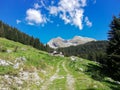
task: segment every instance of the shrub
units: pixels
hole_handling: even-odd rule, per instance
[[[7,52],[7,48],[6,47],[0,46],[0,52]]]
[[[18,48],[18,46],[16,46],[13,51],[13,52],[17,52]]]

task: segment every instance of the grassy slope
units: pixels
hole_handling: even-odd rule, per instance
[[[71,59],[66,57],[58,57],[52,56],[45,52],[41,51],[40,51],[29,46],[24,45],[17,42],[14,42],[6,39],[0,38],[0,46],[7,48],[7,50],[11,50],[14,51],[14,49],[18,46],[17,52],[13,52],[9,53],[5,52],[0,52],[0,59],[3,59],[9,61],[14,62],[15,59],[19,57],[25,57],[27,61],[25,63],[23,67],[22,65],[23,70],[30,71],[35,69],[32,68],[36,68],[38,71],[43,70],[47,72],[45,75],[41,72],[39,72],[39,76],[45,81],[40,85],[38,86],[34,85],[34,84],[27,88],[29,88],[32,90],[36,88],[36,89],[40,89],[41,87],[41,90],[45,88],[47,90],[68,90],[72,87],[73,89],[70,90],[115,90],[119,90],[120,86],[116,84],[115,84],[113,80],[111,81],[101,74],[100,73],[98,70],[100,68],[99,64],[96,63],[91,61],[79,58],[76,59],[76,61],[71,61]],[[17,75],[19,72],[20,71],[13,68],[12,67],[12,66],[7,67],[5,66],[0,66],[0,76],[8,74],[13,75]],[[70,76],[73,78],[70,78],[74,80],[75,81],[70,83],[66,81],[69,80],[69,75]],[[83,70],[83,71],[79,69],[82,68]],[[26,87],[25,85],[24,87]]]

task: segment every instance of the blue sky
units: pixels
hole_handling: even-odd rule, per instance
[[[72,38],[77,35],[80,36],[95,38],[97,40],[106,40],[107,38],[107,34],[109,29],[109,25],[112,19],[113,15],[118,16],[120,13],[120,0],[0,0],[0,20],[12,26],[17,28],[23,32],[24,32],[32,36],[39,38],[41,42],[46,43],[51,39],[59,36],[65,39],[69,39]]]

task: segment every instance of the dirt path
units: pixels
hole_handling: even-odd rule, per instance
[[[53,74],[49,79],[45,81],[40,90],[48,90],[49,85],[53,83],[52,82],[56,79],[59,78],[58,73],[60,69],[59,67],[61,62],[60,61],[57,65],[57,69],[55,73],[54,72],[54,76]]]
[[[67,86],[66,86],[68,90],[75,90],[74,87],[75,79],[74,78],[69,72],[65,65],[65,60],[62,64],[62,65],[64,69],[67,73],[67,78],[66,76],[67,80]]]
[[[55,73],[47,80],[45,81],[43,85],[42,85],[40,90],[48,90],[49,85],[52,85],[52,82],[57,79],[61,79],[59,78],[63,79],[60,77],[66,77],[66,85],[65,85],[67,90],[74,90],[74,85],[75,81],[74,77],[70,74],[70,71],[66,68],[65,63],[65,61],[61,62],[61,60],[57,65],[57,69]],[[61,68],[60,67],[61,64],[63,68],[63,70],[68,74],[64,76],[65,75],[61,75],[57,74],[59,73]]]

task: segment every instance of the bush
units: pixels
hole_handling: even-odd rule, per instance
[[[17,52],[18,48],[18,46],[16,46],[13,51],[13,52]]]
[[[7,48],[6,47],[0,46],[0,52],[7,52]]]

